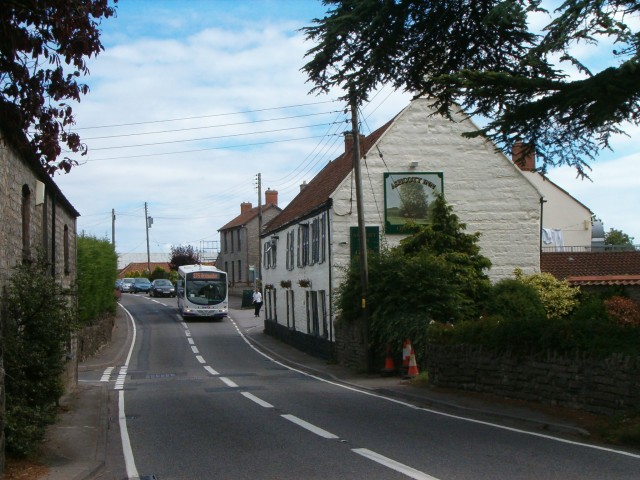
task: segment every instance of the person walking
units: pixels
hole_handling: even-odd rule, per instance
[[[261,308],[263,303],[262,299],[262,295],[259,289],[256,287],[254,292],[253,295],[254,313],[254,317],[259,317]]]

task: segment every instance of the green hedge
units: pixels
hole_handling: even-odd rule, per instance
[[[78,294],[78,319],[81,325],[91,324],[92,320],[105,313],[111,313],[115,312],[116,303],[114,294],[115,282],[117,275],[117,256],[113,246],[108,240],[83,235],[78,237],[78,276],[77,280]]]

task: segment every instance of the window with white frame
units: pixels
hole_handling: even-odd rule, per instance
[[[309,265],[309,223],[298,225],[298,266],[301,267]]]
[[[320,257],[320,244],[319,246],[320,238],[320,218],[316,217],[311,224],[311,259],[310,263],[311,265],[319,263]]]
[[[320,258],[319,263],[324,263],[326,260],[326,252],[327,244],[326,240],[327,232],[327,216],[324,212],[321,217],[320,228]]]
[[[293,229],[287,232],[287,236],[286,265],[287,270],[293,270],[295,265],[294,259],[295,239],[295,232]]]

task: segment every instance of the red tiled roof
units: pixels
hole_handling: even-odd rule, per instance
[[[271,233],[306,216],[328,202],[331,195],[353,168],[353,147],[347,149],[343,154],[327,164],[287,206],[282,212],[268,223],[265,228],[265,234]],[[390,126],[393,119],[373,132],[362,141],[362,156],[365,156]]]
[[[258,216],[259,208],[260,207],[256,206],[239,215],[223,226],[218,231],[229,229],[245,225],[250,221]],[[270,203],[262,206],[263,213],[267,210],[274,208],[281,210],[277,205]]]
[[[640,285],[640,275],[610,275],[606,276],[572,276],[565,278],[569,283],[573,285],[587,286],[600,285],[620,285],[624,286],[635,285]]]
[[[541,257],[541,271],[550,273],[560,279],[565,279],[575,285],[640,285],[640,251],[603,251],[599,252],[542,252]]]
[[[125,278],[129,274],[133,272],[143,273],[147,270],[149,265],[145,262],[134,263],[129,264],[122,269],[118,274],[118,278]],[[169,262],[150,262],[151,272],[153,272],[158,266],[168,272],[170,271]]]

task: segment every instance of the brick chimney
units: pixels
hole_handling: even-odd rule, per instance
[[[352,149],[353,145],[353,133],[350,131],[348,131],[344,133],[345,143],[345,153],[350,151]],[[361,134],[359,135],[360,139],[360,150],[361,156],[364,156],[364,142],[365,136]]]
[[[265,192],[265,205],[272,204],[276,206],[277,206],[278,202],[278,192],[275,190],[267,189]]]
[[[243,214],[252,209],[252,203],[250,202],[244,202],[240,204],[241,210],[241,214]]]
[[[512,146],[512,162],[524,171],[535,171],[535,148],[533,144],[528,144],[518,141]]]

